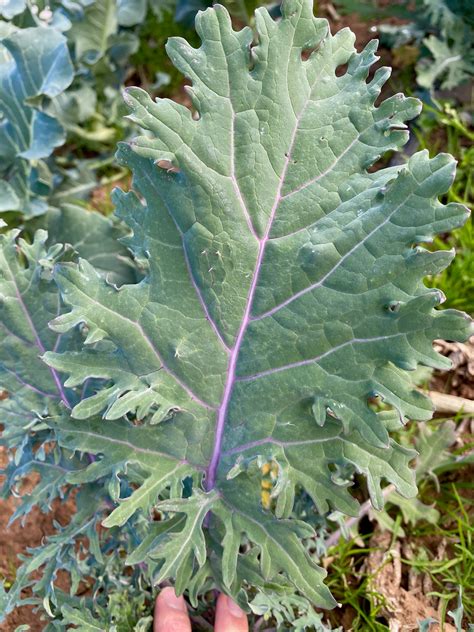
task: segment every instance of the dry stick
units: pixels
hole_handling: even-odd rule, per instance
[[[253,628],[253,632],[259,632],[261,629],[265,621],[264,616],[260,616],[255,623]]]
[[[340,21],[341,17],[334,6],[331,2],[328,2],[325,6],[324,8],[326,9],[330,16],[334,21]]]
[[[195,615],[191,614],[190,617],[193,623],[200,625],[202,629],[207,630],[211,632],[213,631],[213,626],[203,617],[199,615]]]
[[[469,399],[464,398],[439,392],[429,391],[428,394],[435,406],[437,412],[446,413],[457,413],[461,411],[468,414],[474,414],[474,401]]]

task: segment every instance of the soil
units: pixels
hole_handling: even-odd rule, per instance
[[[107,184],[99,186],[92,191],[91,195],[90,204],[93,209],[100,213],[108,216],[114,211],[114,205],[111,200],[111,192],[117,187],[128,191],[131,187],[131,179],[130,175],[126,175],[119,180],[111,182]]]
[[[433,376],[430,386],[431,390],[458,396],[467,399],[474,400],[474,336],[468,343],[461,343],[441,341],[436,341],[435,346],[436,350],[450,359],[452,363],[452,369],[447,372],[442,372],[436,371]]]
[[[8,526],[10,517],[20,502],[19,498],[11,497],[7,500],[0,500],[0,568],[0,577],[8,584],[14,580],[16,569],[20,563],[18,556],[26,554],[28,548],[32,548],[40,545],[45,537],[54,533],[53,521],[57,521],[63,525],[67,524],[70,516],[74,510],[74,501],[70,500],[65,502],[53,501],[51,513],[45,514],[35,508],[29,513],[23,523],[19,520]],[[31,632],[41,632],[44,628],[44,624],[30,606],[25,606],[18,609],[6,618],[6,622],[0,625],[0,632],[13,632],[21,623],[30,625]],[[22,494],[27,494],[34,486],[36,477],[32,476],[25,480],[21,490]],[[0,468],[5,467],[7,459],[4,448],[0,448]],[[67,585],[67,577],[60,577],[57,583],[64,589]]]
[[[381,607],[380,614],[386,619],[391,632],[414,632],[419,630],[419,622],[428,618],[432,618],[438,621],[442,619],[441,613],[437,611],[437,599],[430,594],[433,589],[429,576],[415,572],[411,569],[407,570],[402,563],[402,558],[409,559],[412,555],[408,539],[402,544],[398,541],[392,544],[392,534],[387,531],[383,532],[377,531],[371,539],[370,544],[371,551],[365,560],[363,573],[372,577],[370,589],[379,595]],[[455,627],[445,622],[442,632],[456,632]],[[430,632],[441,632],[440,626],[433,624],[430,628]],[[445,552],[440,544],[440,556]]]

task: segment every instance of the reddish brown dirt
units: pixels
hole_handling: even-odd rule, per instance
[[[20,563],[17,555],[26,553],[26,549],[40,545],[43,539],[54,532],[53,519],[64,525],[68,523],[71,514],[74,510],[74,502],[70,500],[63,502],[54,502],[51,514],[42,514],[38,509],[34,509],[27,517],[24,523],[17,521],[8,527],[10,517],[19,503],[19,499],[13,497],[8,500],[0,500],[0,578],[10,583],[14,580],[16,569]],[[32,632],[41,632],[44,628],[44,623],[31,607],[26,606],[18,609],[7,617],[6,623],[0,624],[0,632],[12,632],[21,624],[29,624]],[[27,493],[34,485],[34,480],[32,476],[25,484],[22,492]],[[4,467],[6,463],[6,455],[4,449],[0,447],[0,467]],[[67,581],[63,577],[61,583],[63,588]]]
[[[101,185],[94,189],[91,194],[90,204],[93,209],[100,213],[108,216],[113,212],[114,206],[110,198],[111,192],[117,187],[126,190],[131,189],[131,177],[127,175],[121,179],[105,185]]]

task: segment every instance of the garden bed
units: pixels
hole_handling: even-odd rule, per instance
[[[446,621],[447,611],[456,609],[459,585],[464,585],[465,625],[474,618],[474,565],[470,560],[469,546],[474,543],[474,488],[472,483],[473,467],[468,465],[454,472],[443,472],[435,483],[428,482],[422,486],[422,500],[438,511],[442,517],[438,524],[420,524],[404,527],[406,536],[402,539],[396,529],[382,530],[376,522],[365,517],[355,538],[348,542],[343,539],[332,548],[324,564],[330,574],[330,588],[342,607],[331,612],[327,617],[335,629],[339,624],[345,630],[405,632],[417,631],[419,622],[430,617]],[[19,520],[7,527],[8,520],[18,503],[15,497],[0,501],[0,574],[7,588],[14,581],[19,555],[27,554],[27,548],[41,545],[45,537],[54,533],[53,520],[64,526],[75,511],[74,499],[54,500],[50,514],[43,514],[36,507],[30,512],[23,523]],[[453,370],[443,373],[437,372],[424,378],[423,385],[425,389],[470,400],[474,399],[474,343],[439,343],[437,349],[453,361]],[[347,25],[356,33],[358,50],[377,35],[375,28],[379,20],[363,21],[355,14],[342,16],[332,4],[321,3],[320,13],[331,21],[333,32]],[[435,417],[455,419],[457,438],[449,449],[464,458],[473,451],[473,421],[461,410]],[[395,65],[394,77],[383,90],[382,98],[407,87],[407,69],[393,50],[381,48],[381,58],[374,69],[383,65]],[[44,625],[28,605],[13,612],[0,627],[0,632],[12,632],[19,624],[28,624],[32,632],[41,631]],[[91,206],[107,215],[112,210],[108,195],[114,183],[108,182],[92,190]],[[433,145],[439,151],[453,139],[444,128],[433,132]],[[181,85],[173,87],[175,100],[189,103]],[[395,521],[397,529],[403,528],[400,510],[392,510],[390,517]],[[23,495],[33,486],[34,480],[28,477],[19,492]],[[267,623],[256,617],[253,621],[256,630],[266,630]],[[68,586],[66,574],[56,578],[60,589]],[[393,26],[403,23],[401,19],[391,18],[385,22]],[[448,623],[441,629],[445,632],[455,632],[455,626]],[[152,80],[137,72],[132,78],[141,77],[146,85]],[[468,144],[462,138],[458,144],[463,150]],[[458,298],[443,287],[451,300]],[[121,174],[122,182],[129,183],[128,176]],[[204,611],[198,615],[205,618],[211,613]],[[5,466],[5,452],[1,451],[0,456]],[[438,628],[432,625],[429,632],[437,632]],[[450,560],[457,560],[457,566],[450,565]],[[455,521],[456,511],[461,518]],[[87,593],[86,585],[81,589]]]

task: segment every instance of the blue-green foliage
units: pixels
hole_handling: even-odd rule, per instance
[[[0,8],[0,36],[0,112],[3,118],[0,129],[0,212],[14,211],[25,218],[44,214],[49,208],[60,208],[63,203],[86,197],[98,182],[96,171],[109,161],[107,154],[111,156],[117,140],[124,137],[130,127],[120,115],[121,91],[129,58],[138,49],[138,38],[129,30],[121,28],[116,0],[104,0],[104,2],[66,2],[54,1],[49,4],[27,5],[21,2],[10,2]],[[52,153],[67,140],[100,154],[100,159],[84,160],[76,150],[75,156],[68,151],[57,157]]]
[[[0,16],[8,20],[10,20],[14,17],[22,13],[26,8],[26,0],[5,0],[0,6]]]
[[[3,48],[3,58],[0,67],[0,111],[3,116],[0,126],[0,189],[2,194],[0,200],[0,211],[22,211],[27,217],[44,213],[47,209],[46,199],[50,190],[52,176],[45,161],[57,147],[64,143],[65,131],[56,118],[42,111],[40,107],[42,98],[55,99],[72,84],[74,73],[65,37],[54,29],[33,27],[15,31],[1,41]]]
[[[427,89],[434,85],[439,85],[443,88],[451,89],[474,77],[474,24],[472,3],[468,1],[439,0],[429,3],[425,3],[434,32],[424,39],[423,43],[428,51],[427,57],[422,57],[417,67],[417,76],[419,84]]]
[[[402,122],[416,115],[417,103],[398,96],[373,107],[387,72],[380,71],[366,84],[374,47],[356,54],[350,32],[330,36],[325,21],[313,19],[311,2],[288,0],[281,24],[261,10],[254,76],[249,71],[250,30],[235,33],[224,10],[210,11],[199,21],[204,44],[197,53],[176,39],[170,48],[176,64],[191,67],[202,118],[194,120],[185,108],[164,100],[155,105],[142,91],[132,90],[127,98],[135,120],[151,132],[120,152],[121,160],[134,168],[134,192],[116,194],[118,213],[131,230],[124,241],[147,272],[141,283],[112,223],[68,204],[49,211],[44,222],[50,234],[40,229],[31,244],[13,230],[0,236],[0,377],[3,442],[12,457],[1,494],[8,497],[31,471],[41,474],[32,494],[23,498],[12,519],[21,519],[36,505],[48,512],[53,500],[77,492],[72,520],[26,556],[8,592],[0,588],[2,615],[25,603],[42,605],[50,620],[43,629],[113,630],[123,612],[123,594],[136,606],[130,616],[137,631],[150,625],[141,591],[170,577],[195,606],[200,595],[217,586],[257,612],[271,612],[277,620],[294,616],[294,629],[321,623],[310,604],[334,605],[303,540],[315,534],[294,493],[304,486],[321,515],[334,506],[350,514],[358,508],[348,489],[357,471],[366,474],[374,506],[382,504],[381,481],[384,476],[407,495],[413,494],[412,452],[390,440],[388,432],[409,416],[427,419],[431,407],[404,375],[420,361],[443,366],[430,341],[446,332],[458,339],[466,338],[468,322],[454,313],[433,311],[441,296],[421,286],[422,274],[445,267],[451,257],[410,248],[427,234],[449,230],[466,219],[460,205],[443,206],[435,200],[451,183],[455,168],[450,158],[417,154],[406,167],[370,174],[365,170],[384,150],[398,148],[406,139]],[[42,93],[34,95],[31,117],[50,123],[27,127],[38,134],[20,157],[32,173],[46,147],[50,152],[65,138],[61,126],[73,134],[98,134],[76,125],[93,119],[121,79],[123,53],[133,48],[133,38],[120,31],[120,24],[134,19],[124,4],[83,2],[53,4],[48,26],[31,27],[56,36],[63,46],[62,65],[46,54]],[[287,249],[268,249],[278,266],[263,258],[263,247],[255,263],[255,231],[241,191],[250,199],[258,231],[293,192],[302,199],[287,207],[287,221],[300,221],[305,231],[290,227]],[[249,326],[252,298],[245,298],[253,268],[254,288],[272,291],[259,298],[271,313],[295,302],[280,331],[273,331],[275,319]],[[260,465],[279,461],[271,508],[261,507]],[[372,414],[366,401],[375,388],[394,408],[386,414]],[[257,160],[251,170],[243,125],[235,127],[233,106],[245,117]],[[289,282],[289,270],[308,299],[318,292],[313,308],[307,308]],[[71,576],[71,596],[54,587],[60,569]],[[74,596],[82,578],[87,579],[95,599]],[[237,363],[240,341],[244,341],[239,373],[227,363],[228,344]],[[322,269],[334,284],[304,287]],[[96,105],[87,110],[88,79],[98,95]],[[76,73],[71,88],[65,85],[65,68],[72,70],[69,53]],[[286,291],[290,298],[273,307],[271,294]],[[350,61],[345,78],[336,78],[336,66]],[[55,187],[44,195],[43,211],[51,206]],[[311,345],[327,345],[313,357],[304,357]],[[324,119],[325,128],[316,135],[305,132]],[[280,85],[280,64],[293,69]],[[307,47],[316,49],[307,64],[300,55]],[[177,173],[160,170],[164,162],[180,166]],[[213,248],[209,265],[207,246],[199,242],[202,234]],[[295,87],[306,85],[306,106]],[[262,378],[260,392],[245,385]],[[292,137],[285,122],[296,117]],[[308,341],[293,349],[292,338]],[[218,95],[228,81],[233,90]],[[266,358],[272,370],[257,366]],[[149,519],[156,509],[163,520]],[[87,260],[77,265],[77,251]],[[126,580],[125,565],[133,569]]]
[[[396,16],[404,20],[402,25],[382,24],[379,28],[382,41],[390,47],[397,48],[408,43],[416,45],[420,49],[419,59],[416,65],[417,81],[422,88],[440,88],[450,89],[467,82],[474,76],[474,31],[473,6],[471,0],[416,0],[412,2],[391,3],[379,9],[371,0],[336,0],[336,7],[351,13],[355,12],[367,19],[378,19]]]

